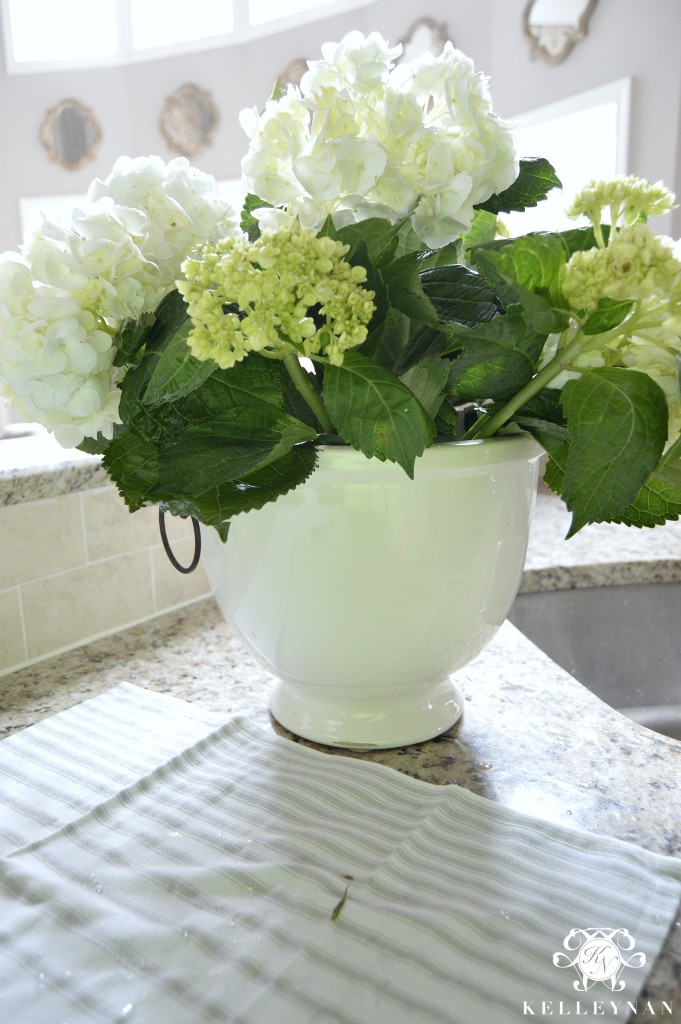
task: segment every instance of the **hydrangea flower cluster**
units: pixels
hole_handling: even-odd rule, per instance
[[[567,211],[568,216],[576,218],[583,214],[589,218],[598,234],[601,246],[603,242],[600,225],[603,210],[609,208],[611,224],[628,226],[652,216],[669,212],[673,208],[674,197],[662,182],[651,183],[646,180],[631,175],[615,177],[606,182],[593,179],[576,195]]]
[[[253,244],[245,238],[228,237],[216,244],[206,244],[196,258],[190,257],[181,265],[186,278],[177,285],[186,300],[193,324],[187,341],[196,359],[211,359],[224,369],[230,368],[252,351],[283,358],[287,353],[309,356],[322,355],[332,364],[341,365],[345,351],[362,343],[367,337],[367,326],[374,311],[374,293],[361,286],[367,277],[365,267],[352,266],[343,259],[349,246],[304,228],[291,217],[287,225],[263,233]]]
[[[325,44],[321,61],[310,62],[299,89],[291,85],[280,99],[270,99],[262,111],[242,111],[241,123],[251,142],[241,167],[249,190],[267,202],[283,205],[307,226],[318,229],[330,213],[337,227],[377,215],[393,222],[408,217],[418,237],[430,247],[440,248],[470,227],[475,205],[508,188],[517,177],[519,166],[509,128],[493,114],[486,78],[475,71],[473,63],[448,42],[439,58],[428,52],[415,61],[394,66],[402,47],[391,48],[378,34],[349,33],[340,44]]]
[[[675,257],[671,246],[653,234],[645,223],[638,223],[611,232],[608,245],[574,253],[566,265],[562,283],[563,293],[574,310],[588,311],[594,310],[602,297],[618,300],[644,300],[654,297],[671,300],[681,295],[681,263]]]
[[[654,235],[645,222],[646,217],[667,212],[673,207],[674,197],[661,183],[654,184],[629,176],[606,182],[592,181],[576,197],[567,213],[575,218],[584,213],[592,221],[597,244],[594,248],[574,253],[564,268],[561,284],[563,293],[580,318],[593,311],[602,298],[633,302],[633,311],[622,325],[607,337],[596,335],[583,351],[572,360],[571,369],[553,379],[552,387],[562,387],[566,379],[577,376],[580,371],[602,367],[627,367],[644,372],[659,384],[665,394],[670,414],[670,437],[681,429],[681,397],[678,384],[677,363],[681,353],[681,261],[675,257],[672,242]],[[601,229],[601,219],[604,207],[611,213],[611,227],[606,244]],[[560,336],[551,336],[543,357],[544,364],[558,348]]]
[[[119,383],[124,371],[114,365],[116,331],[127,319],[155,309],[162,297],[171,290],[187,252],[192,246],[223,237],[235,230],[231,208],[220,199],[214,179],[189,166],[183,157],[166,164],[158,157],[118,160],[107,180],[94,182],[88,194],[88,206],[75,212],[66,228],[46,222],[21,255],[7,253],[0,257],[0,390],[28,419],[46,425],[66,448],[100,433],[110,439],[118,419]]]

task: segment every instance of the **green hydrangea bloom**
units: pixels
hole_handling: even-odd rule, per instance
[[[584,213],[595,225],[601,222],[603,209],[609,209],[611,214],[611,223],[614,225],[621,221],[623,225],[631,225],[650,216],[663,214],[671,210],[674,202],[674,196],[662,182],[652,183],[634,176],[620,176],[608,181],[591,180],[575,198],[567,211],[568,216],[575,218]]]
[[[231,238],[204,246],[197,257],[188,258],[181,266],[187,280],[178,282],[178,288],[186,299],[193,324],[187,342],[198,360],[212,359],[222,368],[230,368],[252,351],[283,355],[291,352],[306,356],[322,355],[333,364],[341,365],[345,351],[364,342],[374,309],[374,293],[361,286],[366,280],[366,270],[343,259],[349,247],[328,237],[319,237],[293,220],[288,226],[264,232],[258,240],[250,243],[246,237]]]
[[[604,248],[595,247],[589,250],[575,252],[565,266],[562,276],[562,291],[573,309],[587,312],[593,310],[602,296],[616,300],[645,300],[654,295],[674,303],[681,303],[681,262],[675,258],[672,250],[650,231],[644,223],[637,223],[612,233],[608,246]]]

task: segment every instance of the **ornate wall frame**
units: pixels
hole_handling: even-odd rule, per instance
[[[534,58],[538,56],[548,64],[555,65],[565,60],[576,44],[587,36],[589,20],[596,6],[597,0],[583,0],[582,9],[575,22],[563,24],[542,24],[532,20],[532,12],[539,0],[528,0],[523,13],[522,22],[524,33],[530,43],[531,57]]]
[[[441,54],[445,44],[450,38],[448,32],[446,22],[438,22],[429,17],[424,17],[415,21],[409,28],[404,37],[397,41],[403,45],[403,55],[397,62],[412,60],[426,52],[430,52],[437,56]]]
[[[218,109],[213,102],[211,93],[192,83],[188,83],[181,86],[166,98],[159,120],[160,130],[171,148],[185,157],[192,157],[212,143],[220,118]]]
[[[101,128],[91,109],[74,99],[65,99],[52,108],[48,110],[40,129],[39,137],[50,158],[69,170],[76,170],[92,160],[101,142],[102,136]]]

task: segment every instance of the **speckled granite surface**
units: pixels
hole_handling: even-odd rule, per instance
[[[101,466],[101,459],[75,450],[65,450],[46,432],[37,435],[2,441],[0,445],[0,506],[12,505],[54,497],[108,484],[110,480]]]
[[[463,721],[436,740],[401,749],[366,752],[328,750],[329,755],[368,758],[434,784],[456,783],[504,805],[566,825],[620,838],[662,853],[681,857],[681,743],[659,736],[618,715],[550,661],[507,623],[489,648],[458,677],[467,698]],[[240,711],[281,734],[289,735],[270,718],[267,703],[271,681],[226,625],[212,599],[0,679],[0,735],[6,735],[123,681],[174,695],[228,715]],[[681,920],[679,916],[650,978],[645,998],[681,1000]]]
[[[561,501],[544,487],[540,487],[523,579],[520,592],[530,592],[633,583],[673,582],[681,580],[681,522],[670,522],[654,529],[640,529],[607,523],[588,525],[569,540],[564,540],[572,518]]]

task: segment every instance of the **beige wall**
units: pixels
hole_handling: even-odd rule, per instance
[[[0,674],[144,620],[211,593],[202,565],[191,575],[180,574],[170,565],[160,543],[157,509],[143,509],[130,515],[113,486],[109,486],[0,508],[0,536],[3,540],[0,562]],[[190,561],[194,547],[191,522],[168,518],[167,530],[176,556],[184,565]]]
[[[93,176],[106,174],[119,154],[158,153],[167,159],[173,156],[157,128],[164,97],[186,81],[211,91],[223,118],[213,146],[195,159],[196,164],[221,178],[237,176],[246,141],[237,122],[240,108],[261,103],[270,91],[276,73],[297,56],[316,56],[324,39],[339,39],[349,28],[376,29],[397,40],[417,18],[427,15],[446,22],[455,44],[474,59],[478,67],[490,75],[497,112],[506,117],[628,75],[634,78],[632,109],[630,171],[656,179],[662,178],[681,195],[681,63],[677,57],[681,30],[681,2],[675,0],[600,0],[587,37],[563,64],[553,67],[531,60],[520,22],[525,0],[378,0],[368,7],[236,47],[139,64],[125,68],[0,77],[0,113],[4,151],[0,175],[0,249],[14,248],[19,242],[18,196],[84,191]],[[104,139],[96,160],[74,173],[49,162],[38,140],[38,130],[46,109],[70,96],[92,107],[103,127]],[[674,233],[681,236],[681,218]]]

